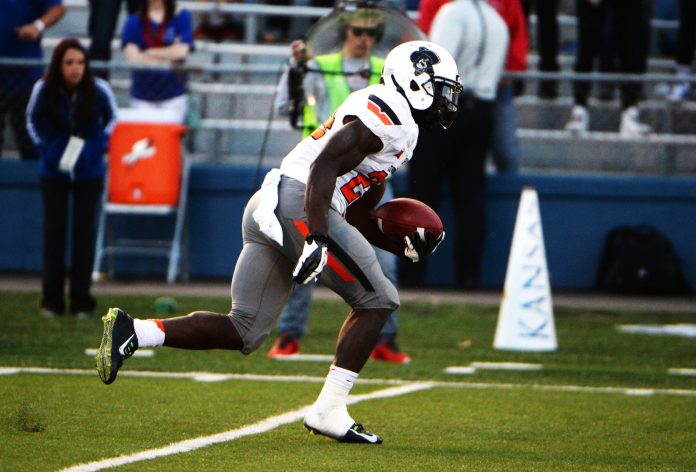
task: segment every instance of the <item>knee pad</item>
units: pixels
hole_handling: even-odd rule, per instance
[[[385,305],[393,311],[398,309],[400,305],[400,299],[397,288],[390,281],[386,285],[383,296],[387,305]]]
[[[270,333],[270,327],[265,329],[259,329],[257,322],[257,316],[233,310],[229,317],[239,334],[244,344],[240,352],[245,355],[252,353],[261,346]]]

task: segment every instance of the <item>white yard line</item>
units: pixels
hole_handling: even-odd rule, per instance
[[[248,436],[264,433],[283,425],[295,422],[303,418],[306,411],[311,405],[299,409],[265,419],[257,423],[221,433],[178,442],[161,448],[147,450],[135,453],[83,464],[79,464],[62,470],[66,472],[77,472],[96,471],[104,469],[175,454],[191,451],[219,443],[231,441]],[[394,397],[432,388],[435,384],[421,382],[388,388],[367,394],[350,396],[348,403],[353,404],[369,400]]]
[[[331,354],[293,354],[291,355],[282,355],[274,357],[273,360],[279,361],[294,362],[332,362],[335,356]]]
[[[656,389],[648,388],[602,387],[551,384],[547,385],[535,384],[492,383],[449,381],[425,381],[394,379],[360,378],[357,383],[364,385],[414,385],[419,384],[438,387],[503,390],[524,389],[559,392],[598,393],[633,395],[653,395],[696,396],[696,390],[684,389]],[[325,377],[293,375],[228,374],[205,372],[172,372],[134,371],[120,371],[119,377],[157,378],[170,379],[188,379],[205,382],[229,380],[239,380],[277,382],[324,383]],[[68,369],[33,367],[0,366],[0,375],[13,375],[23,373],[61,375],[82,375],[96,376],[95,371],[90,369]]]
[[[514,362],[473,362],[468,366],[450,366],[444,369],[443,373],[458,375],[472,375],[481,370],[503,370],[526,371],[538,371],[544,369],[541,364],[520,363]]]
[[[360,384],[384,384],[396,386],[366,394],[350,396],[348,403],[353,404],[373,399],[394,397],[436,387],[476,389],[483,390],[509,390],[522,389],[555,392],[618,394],[633,396],[642,396],[663,395],[696,397],[696,390],[577,386],[573,385],[506,384],[496,383],[407,381],[396,379],[360,379]],[[88,463],[73,466],[63,471],[95,471],[184,452],[188,452],[215,444],[231,441],[247,436],[264,433],[283,425],[302,419],[309,405],[299,409],[265,419],[257,423],[218,434],[183,441],[163,447]],[[225,374],[206,372],[163,372],[128,371],[120,373],[122,377],[189,379],[200,381],[240,380],[286,382],[305,382],[320,383],[324,381],[324,377],[298,376],[284,376],[241,374]],[[60,369],[52,368],[0,366],[0,375],[14,375],[23,373],[36,374],[69,375],[94,375],[94,371],[86,369]]]
[[[692,368],[671,368],[667,370],[670,375],[696,376],[696,369]]]
[[[508,362],[472,362],[470,365],[478,370],[511,370],[534,371],[543,370],[543,364],[530,363]]]
[[[156,352],[152,349],[138,349],[133,353],[132,357],[149,358],[153,358]],[[96,356],[98,349],[94,348],[88,348],[83,352],[88,356]]]
[[[641,388],[609,387],[599,387],[568,385],[556,385],[495,383],[453,382],[434,382],[437,387],[451,387],[455,388],[507,390],[518,389],[524,389],[554,392],[620,394],[634,396],[647,395],[692,396],[696,398],[696,390],[684,389],[663,389]]]
[[[294,375],[233,374],[206,372],[171,372],[126,370],[118,373],[119,378],[128,377],[174,379],[188,379],[205,382],[229,380],[242,380],[276,382],[324,383],[325,377]],[[23,373],[36,374],[96,376],[96,369],[70,369],[35,367],[0,366],[0,375],[13,375]],[[359,384],[398,385],[402,385],[415,382],[396,379],[360,379]]]

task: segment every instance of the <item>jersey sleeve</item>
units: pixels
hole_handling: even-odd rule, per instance
[[[413,121],[408,107],[405,101],[397,100],[391,95],[382,93],[381,87],[374,86],[351,94],[341,107],[345,116],[353,115],[359,118],[364,125],[368,127],[383,143],[385,147],[390,144],[398,146],[398,142],[407,138],[411,131]]]
[[[121,36],[122,44],[122,48],[125,48],[126,45],[132,43],[136,45],[142,49],[143,47],[142,31],[141,29],[138,15],[130,15],[127,19],[123,27]]]

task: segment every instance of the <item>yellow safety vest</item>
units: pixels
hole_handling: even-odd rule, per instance
[[[346,76],[342,74],[343,70],[343,57],[341,52],[316,56],[314,60],[324,74],[323,78],[326,85],[331,112],[335,111],[342,102],[350,95],[351,91],[347,81]],[[315,107],[306,104],[303,111],[303,138],[311,134],[320,124],[317,116]],[[371,74],[367,85],[373,85],[379,83],[382,68],[384,63],[383,59],[371,56],[370,61]]]

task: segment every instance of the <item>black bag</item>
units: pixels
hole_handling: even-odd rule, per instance
[[[606,238],[597,273],[596,282],[596,289],[617,293],[636,294],[684,294],[692,291],[682,272],[678,258],[669,239],[653,226],[646,224],[635,226],[621,226],[611,230]]]

